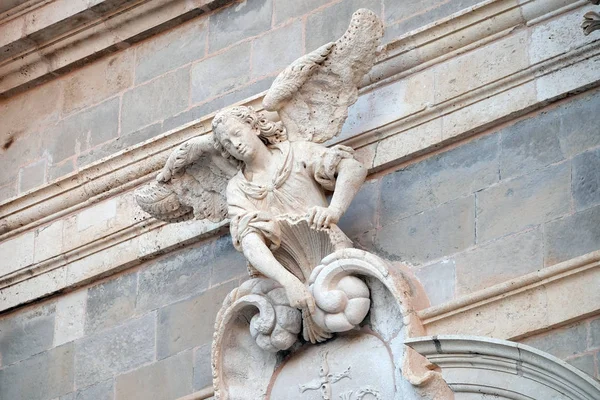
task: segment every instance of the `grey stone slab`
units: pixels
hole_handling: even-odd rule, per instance
[[[187,108],[188,104],[189,88],[189,67],[185,67],[160,77],[146,84],[137,87],[127,92],[123,96],[123,100],[121,116],[121,136],[126,135],[139,130],[145,126],[176,114]]]
[[[479,3],[482,0],[453,0],[445,2],[441,0],[426,0],[426,2],[406,0],[384,0],[385,20],[388,25],[385,30],[384,39],[384,43],[390,42],[411,31],[434,22],[475,4]],[[425,6],[421,5],[425,2]]]
[[[46,148],[43,142],[43,135],[35,134],[26,135],[23,133],[0,136],[0,148],[8,147],[3,151],[0,160],[0,170],[4,172],[0,176],[0,186],[4,186],[11,182],[15,181],[18,175],[19,167],[25,164],[34,162],[42,157],[43,153]]]
[[[376,251],[384,258],[397,261],[402,261],[414,264],[424,264],[447,255],[459,252],[473,245],[475,241],[475,200],[473,195],[455,200],[419,214],[394,222],[381,218],[382,229],[378,231],[376,238]]]
[[[165,33],[154,37],[138,46],[136,50],[136,56],[135,79],[137,84],[153,78],[181,66],[204,57],[206,49],[207,24],[197,19],[194,19]]]
[[[74,164],[72,160],[67,160],[67,161],[57,164],[50,165],[48,169],[48,173],[47,182],[51,182],[70,173],[74,171]]]
[[[114,383],[112,379],[106,381],[95,384],[82,389],[78,390],[75,394],[74,400],[114,400]]]
[[[594,207],[546,224],[545,229],[545,261],[546,265],[552,265],[600,249],[600,206]]]
[[[455,294],[456,266],[454,260],[448,259],[436,263],[428,265],[417,270],[415,274],[423,286],[430,302],[431,306],[442,304],[453,299]]]
[[[567,362],[576,368],[592,377],[596,377],[594,354],[588,354],[576,358],[568,359]]]
[[[355,197],[347,211],[340,220],[338,225],[351,239],[361,235],[370,230],[374,229],[377,225],[376,218],[379,206],[380,186],[381,180],[372,180],[364,183],[360,190]]]
[[[489,135],[426,159],[401,170],[388,174],[382,178],[381,189],[381,221],[393,221],[437,206],[457,198],[465,196],[487,187],[498,181],[498,135]]]
[[[570,212],[571,202],[570,188],[571,184],[570,162],[563,163],[547,167],[537,172],[507,181],[502,182],[477,194],[477,242],[487,241],[510,233],[522,231],[528,227],[537,225],[557,218]]]
[[[114,98],[70,116],[45,133],[44,142],[53,162],[57,163],[78,153],[105,142],[118,136],[119,102],[119,98]]]
[[[191,393],[192,389],[193,363],[191,350],[189,350],[125,374],[121,375],[116,378],[116,400],[123,400],[152,399],[155,400],[173,400]]]
[[[243,39],[257,35],[270,29],[271,25],[273,9],[273,0],[245,0],[218,11],[210,16],[209,23],[209,51],[212,53],[228,46]]]
[[[46,400],[65,395],[73,391],[74,357],[73,343],[64,345],[36,355],[22,362],[0,369],[0,395],[2,399],[19,400]]]
[[[153,360],[155,355],[155,334],[156,314],[152,313],[140,318],[129,321],[119,326],[82,339],[76,342],[76,361],[77,369],[75,375],[75,380],[77,387],[85,387],[106,380],[114,375],[129,371]]]
[[[137,272],[119,277],[101,284],[89,288],[87,300],[86,311],[85,331],[87,335],[109,328],[113,327],[127,320],[134,314],[136,305],[137,285]]]
[[[275,77],[268,77],[256,82],[243,86],[232,92],[226,94],[208,102],[192,108],[173,117],[164,120],[162,127],[163,132],[165,132],[198,119],[218,110],[253,96],[269,89]]]
[[[204,243],[199,246],[186,249],[153,262],[146,268],[139,272],[139,289],[137,301],[137,312],[140,314],[198,294],[208,288],[213,259],[211,243]]]
[[[212,385],[211,351],[211,344],[207,343],[196,349],[194,355],[194,377],[193,382],[194,386],[194,390],[199,390]]]
[[[591,343],[591,347],[593,348],[600,347],[600,318],[597,318],[591,321],[590,321]]]
[[[455,256],[457,280],[457,294],[463,295],[533,272],[542,268],[544,263],[543,239],[541,228],[516,234],[479,245],[475,249],[466,251]]]
[[[257,78],[263,76],[271,75],[282,70],[298,58],[303,55],[303,40],[302,33],[303,27],[301,21],[297,21],[270,32],[255,39],[252,44],[252,57],[251,61],[252,69],[252,78]]]
[[[215,317],[228,293],[237,286],[237,282],[229,282],[213,288],[194,298],[165,307],[159,310],[158,319],[157,358],[162,359],[182,351],[207,343],[211,342],[213,333]]]
[[[600,107],[600,92],[596,91],[591,94],[577,98],[563,105],[556,110],[557,118],[560,118],[560,133],[561,143],[564,153],[568,156],[572,156],[585,151],[594,147],[600,146],[600,128],[594,118],[589,117],[595,115]]]
[[[25,359],[35,354],[40,353],[51,348],[53,343],[54,334],[55,312],[55,308],[54,304],[43,306],[39,306],[27,311],[13,314],[0,320],[0,359],[1,365],[5,366]]]
[[[560,121],[556,117],[555,113],[545,112],[519,122],[505,129],[501,133],[500,166],[501,180],[516,176],[526,174],[564,159],[559,138]]]
[[[352,14],[357,10],[361,8],[366,8],[381,16],[382,10],[381,2],[378,0],[345,0],[308,16],[306,24],[306,39],[305,46],[307,52],[313,51],[322,45],[336,40],[343,35],[348,27]]]
[[[210,286],[214,286],[226,281],[244,276],[248,274],[247,262],[244,256],[233,247],[232,241],[230,235],[225,235],[218,238],[214,243],[213,254],[213,258],[210,262],[212,269],[210,281]]]
[[[40,186],[45,183],[46,179],[46,161],[47,160],[43,159],[35,163],[27,166],[21,169],[19,175],[19,193],[23,193],[27,191],[36,187]]]
[[[274,0],[274,14],[275,24],[278,24],[292,18],[302,16],[323,5],[330,3],[332,0],[304,0],[300,1],[278,0]]]
[[[555,330],[522,340],[523,343],[548,353],[562,359],[584,352],[587,346],[587,328],[584,323],[580,323],[564,328]]]
[[[206,59],[194,65],[191,71],[191,95],[192,103],[197,103],[208,100],[212,98],[239,87],[249,81],[250,73],[250,64],[251,44],[249,43],[243,43],[215,56]]]
[[[0,188],[0,202],[1,202],[17,195],[17,188],[16,181],[12,181],[14,182],[9,182]]]
[[[575,204],[576,210],[582,210],[600,204],[600,149],[586,152],[573,158],[572,163],[572,183],[573,197]]]

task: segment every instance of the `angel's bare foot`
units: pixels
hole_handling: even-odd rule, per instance
[[[285,285],[286,293],[291,306],[295,308],[302,309],[306,309],[312,314],[315,309],[315,302],[313,297],[306,286],[298,280],[294,280]]]

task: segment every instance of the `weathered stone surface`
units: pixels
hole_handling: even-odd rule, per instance
[[[133,65],[135,56],[133,50],[125,50],[100,60],[72,73],[65,78],[62,111],[65,114],[69,114],[75,111],[100,102],[124,90],[132,85],[133,81]]]
[[[67,160],[57,164],[53,164],[48,167],[47,176],[47,181],[52,182],[58,178],[68,174],[74,171],[74,164],[73,160]]]
[[[385,13],[384,20],[388,23],[413,17],[416,15],[426,15],[427,19],[432,22],[445,17],[451,14],[480,2],[479,0],[452,0],[448,1],[438,0],[427,0],[416,2],[408,0],[383,0]]]
[[[527,45],[529,38],[528,32],[524,31],[507,36],[477,49],[475,53],[468,53],[455,57],[444,63],[438,64],[435,68],[435,103],[441,103],[507,76],[529,67],[528,49]]]
[[[377,251],[384,258],[416,264],[422,264],[463,250],[473,245],[475,241],[475,200],[473,195],[449,202],[438,207],[410,217],[394,222],[382,216],[381,222],[383,226],[377,234],[376,241]]]
[[[114,98],[70,116],[59,123],[44,134],[44,145],[48,150],[54,164],[74,155],[80,151],[86,150],[90,148],[114,138],[118,136],[119,98]]]
[[[593,354],[585,355],[567,360],[568,363],[591,376],[596,378],[596,372],[594,356]]]
[[[543,267],[543,240],[541,228],[502,238],[491,242],[483,243],[474,249],[455,255],[457,282],[457,291],[459,295],[467,294],[538,270]]]
[[[308,0],[291,2],[286,0],[274,0],[274,14],[275,24],[278,24],[288,19],[301,16],[317,8],[330,2],[330,0]]]
[[[247,262],[243,255],[234,248],[230,236],[226,235],[218,238],[214,243],[212,258],[208,263],[211,267],[210,286],[215,286],[223,282],[228,281],[234,278],[238,278],[247,276]]]
[[[380,188],[380,180],[374,180],[365,182],[353,200],[350,206],[337,225],[343,230],[345,234],[352,238],[376,227],[376,218],[379,206]]]
[[[498,136],[490,135],[429,158],[396,172],[387,175],[382,178],[381,189],[381,221],[391,221],[429,209],[457,198],[473,193],[498,181]]]
[[[273,7],[272,0],[245,0],[217,12],[210,17],[209,26],[209,50],[211,53],[228,46],[236,42],[249,37],[257,35],[270,29],[272,17]]]
[[[34,244],[35,236],[33,232],[28,232],[0,243],[0,260],[4,260],[0,265],[0,276],[2,276],[33,263],[34,255]]]
[[[54,332],[54,345],[55,347],[80,338],[84,335],[85,317],[87,294],[87,289],[83,289],[63,295],[56,301],[56,310]]]
[[[76,360],[77,370],[75,376],[76,387],[85,387],[107,379],[113,376],[138,367],[143,364],[152,361],[155,355],[155,332],[156,314],[152,313],[135,320],[131,320],[115,328],[82,339],[76,342]]]
[[[3,399],[18,400],[46,400],[69,393],[73,390],[73,377],[74,371],[73,344],[67,344],[36,355],[24,361],[0,370],[0,384]]]
[[[545,227],[545,265],[551,265],[596,250],[600,249],[600,206],[591,208],[569,216],[549,223]]]
[[[135,79],[137,84],[153,78],[181,66],[204,57],[206,49],[206,45],[207,23],[202,20],[194,19],[150,40],[143,43],[136,48],[136,56]]]
[[[600,318],[597,318],[591,321],[590,321],[591,343],[590,342],[592,348],[600,347]]]
[[[55,314],[55,308],[54,304],[50,304],[22,312],[13,314],[0,320],[0,359],[2,367],[25,359],[35,354],[40,353],[51,348],[53,341]]]
[[[594,114],[600,107],[600,92],[597,92],[574,99],[558,108],[556,112],[560,120],[560,134],[561,146],[564,152],[568,156],[572,156],[592,148],[600,145],[600,136],[598,133],[598,125],[594,123],[594,119],[588,117]]]
[[[36,230],[34,244],[35,245],[34,262],[39,262],[60,254],[62,250],[62,242],[63,220],[57,220],[50,224],[42,227]]]
[[[46,158],[22,168],[19,172],[19,193],[23,193],[29,190],[39,186],[46,182]]]
[[[571,179],[570,162],[565,162],[560,164],[548,167],[538,172],[504,182],[490,188],[477,193],[477,236],[478,242],[485,241],[511,233],[520,231],[529,226],[533,226],[559,217],[568,213],[570,209],[570,193]]]
[[[210,244],[203,244],[197,247],[189,248],[154,262],[151,266],[140,271],[139,282],[139,291],[136,308],[139,314],[173,303],[177,301],[200,293],[209,287],[212,260]]]
[[[0,202],[1,202],[17,195],[16,181],[13,181],[8,183],[0,188]]]
[[[430,302],[431,306],[435,306],[444,303],[453,299],[455,294],[456,268],[455,260],[446,259],[439,262],[425,266],[415,271],[415,274],[423,286]]]
[[[212,57],[206,59],[192,66],[191,73],[191,99],[192,103],[196,103],[204,101],[240,86],[249,80],[251,45],[250,43],[242,43],[224,52]]]
[[[587,328],[585,323],[579,323],[563,329],[558,329],[522,340],[523,343],[548,353],[562,359],[581,353],[586,350],[587,344]]]
[[[95,384],[79,390],[76,392],[73,400],[114,400],[114,387],[113,380],[111,379],[106,381]]]
[[[544,112],[512,125],[501,132],[500,165],[500,173],[501,179],[506,179],[514,176],[523,175],[557,162],[564,159],[559,139],[560,124],[555,112]]]
[[[582,210],[600,204],[600,149],[596,149],[579,155],[574,158],[572,162],[572,187],[576,210]]]
[[[381,15],[381,5],[380,1],[374,0],[346,0],[309,15],[306,24],[306,30],[305,47],[306,51],[311,51],[316,49],[320,46],[335,40],[339,37],[344,34],[348,26],[348,22],[355,11],[361,8],[365,8],[371,10],[377,15]]]
[[[263,76],[271,75],[281,70],[289,65],[303,54],[302,24],[301,21],[297,21],[270,32],[252,41],[252,78],[257,78]]]
[[[131,273],[89,288],[87,299],[85,330],[87,335],[115,326],[128,319],[134,314],[136,305],[137,283],[138,273]]]
[[[176,114],[186,108],[188,104],[189,82],[189,68],[183,68],[176,71],[160,77],[148,83],[128,91],[123,95],[123,99],[121,117],[121,134],[125,135],[138,130],[143,127],[157,121]]]
[[[195,350],[194,355],[194,377],[193,382],[194,390],[199,390],[212,385],[211,353],[211,344],[204,344]]]
[[[213,333],[215,317],[226,296],[233,288],[237,286],[237,282],[230,282],[211,289],[194,298],[162,308],[158,313],[158,321],[157,356],[159,360],[193,347],[211,342]]]
[[[169,400],[176,399],[192,392],[192,370],[193,366],[192,355],[192,351],[189,350],[128,373],[121,375],[116,378],[116,398],[119,400],[135,400],[140,399]]]

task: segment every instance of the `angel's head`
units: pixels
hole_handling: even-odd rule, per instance
[[[259,151],[259,146],[267,146],[287,140],[287,136],[285,130],[280,122],[273,122],[250,107],[240,106],[226,109],[219,112],[215,115],[212,124],[215,140],[215,145],[225,157],[233,157],[241,161],[247,162],[253,159]]]

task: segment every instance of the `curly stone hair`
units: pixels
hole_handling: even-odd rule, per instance
[[[287,140],[287,133],[281,122],[274,122],[267,119],[264,115],[257,112],[251,107],[242,106],[238,106],[219,111],[215,116],[212,122],[212,129],[214,133],[215,143],[215,147],[224,157],[228,158],[232,157],[226,150],[221,143],[217,128],[222,123],[228,118],[234,117],[249,125],[254,129],[259,129],[259,137],[265,145],[270,145],[282,142]]]

